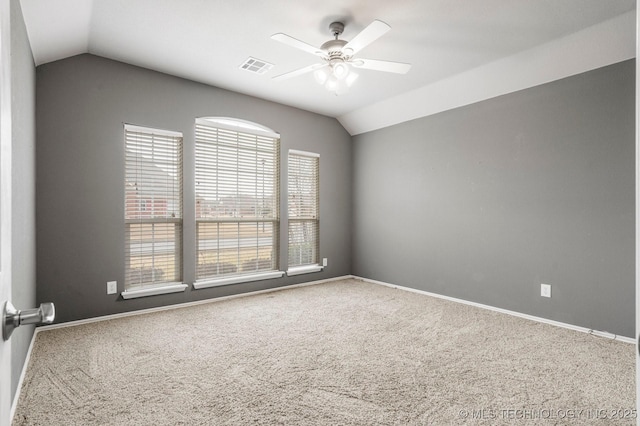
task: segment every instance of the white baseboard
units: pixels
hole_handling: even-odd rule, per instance
[[[416,289],[356,276],[351,277],[357,279],[370,283],[420,294],[472,306],[497,312],[533,321],[589,334],[599,337],[609,338],[631,344],[636,344],[635,339],[623,336],[619,336],[608,332],[599,331],[557,321],[535,316],[492,306],[469,301]]]
[[[210,303],[214,303],[235,298],[251,296],[266,293],[301,287],[309,286],[329,282],[352,278],[356,278],[350,275],[343,276],[308,282],[290,285],[243,293],[182,303],[162,306],[108,315],[79,320],[38,327],[35,331],[44,331],[53,329],[69,327],[121,318],[169,310]]]
[[[120,318],[194,306],[237,298],[314,285],[346,279],[355,279],[370,283],[411,292],[463,304],[493,311],[533,321],[589,334],[600,337],[605,337],[631,344],[636,344],[635,339],[628,337],[615,335],[611,333],[590,329],[583,327],[505,309],[457,298],[385,282],[352,275],[346,275],[337,277],[314,281],[290,285],[214,298],[152,308],[121,313],[44,326],[36,328],[25,363],[25,367],[37,332],[52,329],[68,327]],[[22,374],[24,376],[24,367]]]
[[[24,362],[19,379],[17,385],[16,391],[11,405],[9,422],[12,423],[15,413],[21,392],[22,386],[30,360],[31,355],[34,344],[38,330],[38,328],[35,328],[30,342]]]

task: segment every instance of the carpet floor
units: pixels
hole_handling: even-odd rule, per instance
[[[38,332],[13,421],[13,425],[413,425],[635,424],[635,357],[632,345],[439,299],[355,280],[343,280],[176,309]]]

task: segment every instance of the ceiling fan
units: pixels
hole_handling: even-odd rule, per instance
[[[381,21],[375,20],[349,41],[338,39],[344,30],[344,24],[340,22],[332,22],[329,27],[334,39],[326,42],[318,48],[283,33],[278,33],[271,36],[272,39],[317,56],[321,58],[323,62],[307,66],[272,78],[277,81],[283,80],[301,75],[306,73],[313,72],[317,82],[337,95],[346,91],[359,76],[351,70],[351,67],[379,71],[403,74],[407,73],[411,67],[411,64],[397,62],[360,58],[353,58],[357,53],[390,30],[391,26]]]

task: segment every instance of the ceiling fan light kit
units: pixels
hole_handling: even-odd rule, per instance
[[[324,62],[316,64],[273,77],[274,80],[280,81],[313,71],[314,77],[317,83],[324,86],[327,90],[337,95],[344,93],[351,87],[358,78],[358,74],[352,71],[352,67],[393,73],[404,74],[409,71],[411,65],[404,63],[359,58],[355,59],[353,57],[357,52],[371,43],[390,30],[390,26],[376,19],[350,41],[340,40],[339,37],[344,30],[344,24],[340,22],[332,22],[329,27],[334,39],[326,42],[318,49],[313,46],[282,33],[275,34],[271,38],[295,48],[319,56]]]
[[[328,65],[319,68],[314,71],[314,77],[317,83],[324,86],[329,91],[338,95],[346,92],[349,87],[351,87],[358,77],[358,74],[352,71],[347,64],[339,60]]]

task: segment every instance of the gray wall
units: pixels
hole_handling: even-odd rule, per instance
[[[635,172],[634,149],[635,61],[631,60],[544,85],[355,137],[353,183],[353,274],[472,301],[630,337],[634,336],[634,196]],[[540,298],[540,283],[552,284],[552,299]]]
[[[334,119],[89,55],[83,55],[37,67],[37,301],[54,301],[59,310],[58,322],[214,297],[342,275],[353,274],[627,336],[634,335],[634,64],[633,60],[479,103],[351,138]],[[117,280],[122,291],[124,262],[122,122],[181,131],[185,137],[185,177],[193,174],[193,119],[198,116],[231,116],[261,123],[282,133],[282,159],[290,147],[321,153],[321,253],[330,263],[323,273],[123,301],[119,296],[106,296],[106,281]],[[193,282],[195,265],[192,181],[185,179],[185,282]],[[281,267],[286,263],[286,218],[283,214],[281,228]],[[552,299],[539,296],[541,282],[553,285]]]
[[[57,308],[57,323],[145,308],[191,301],[345,275],[351,273],[351,138],[335,119],[90,55],[81,55],[37,67],[37,296],[39,301],[54,301]],[[124,301],[119,295],[106,295],[106,281],[117,280],[119,291],[123,290],[124,266],[124,157],[123,122],[183,132],[185,148],[184,171],[184,281],[192,284],[195,270],[195,239],[193,181],[187,177],[194,175],[194,119],[201,116],[226,116],[257,122],[281,133],[282,194],[286,194],[286,155],[289,148],[318,152],[321,156],[321,227],[320,244],[321,256],[329,259],[329,265],[323,272],[292,277],[163,295]],[[286,268],[287,215],[281,214],[281,268]],[[286,213],[286,196],[281,196],[281,211]]]
[[[19,309],[35,307],[36,299],[35,205],[35,67],[23,19],[19,0],[11,1],[11,57],[12,119],[12,254],[11,272],[12,276],[12,302]],[[14,395],[34,330],[34,326],[24,326],[16,330],[11,337],[12,351],[12,395]]]

